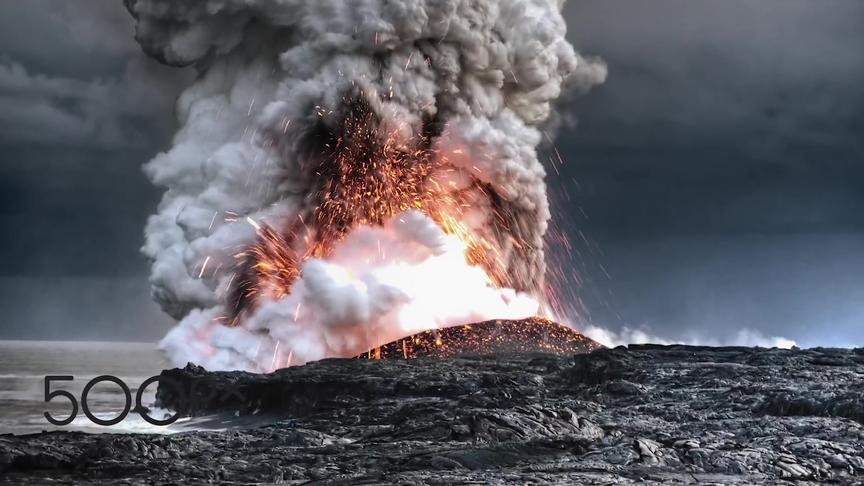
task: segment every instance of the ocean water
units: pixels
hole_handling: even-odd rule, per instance
[[[130,389],[133,409],[137,389],[143,381],[170,366],[155,349],[155,344],[149,343],[13,341],[0,341],[0,433],[24,434],[50,430],[75,430],[95,433],[106,432],[124,432],[169,433],[182,428],[182,420],[168,427],[153,426],[131,410],[123,421],[113,426],[102,426],[91,422],[85,415],[80,403],[83,389],[90,380],[101,375],[112,375],[121,379]],[[89,390],[87,402],[90,410],[98,419],[109,420],[119,415],[125,407],[125,395],[115,383],[103,382]],[[54,426],[42,415],[46,411],[60,421],[69,416],[72,408],[67,398],[57,397],[45,403],[44,377],[48,375],[65,375],[74,377],[73,382],[51,381],[51,390],[68,390],[79,403],[77,416],[68,426]],[[146,406],[152,405],[157,385],[153,382],[146,391],[141,402]],[[152,412],[154,418],[163,418],[158,412]]]

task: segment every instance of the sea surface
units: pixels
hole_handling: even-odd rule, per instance
[[[89,432],[170,433],[182,428],[182,420],[169,427],[154,426],[144,421],[134,410],[136,392],[140,384],[150,376],[158,375],[162,369],[171,367],[158,352],[153,343],[15,341],[0,341],[0,434],[7,433],[21,434],[40,432],[44,430],[75,430]],[[90,380],[101,375],[117,376],[130,388],[132,403],[130,412],[122,422],[112,426],[103,426],[92,423],[85,415],[80,403],[83,389]],[[125,407],[126,397],[117,384],[104,382],[93,386],[88,395],[87,402],[90,410],[96,417],[109,420],[119,415]],[[77,416],[69,425],[57,426],[50,424],[43,414],[47,411],[58,420],[68,418],[72,408],[68,398],[59,396],[45,403],[45,379],[46,375],[59,375],[74,376],[74,381],[51,381],[50,390],[68,390],[79,403]],[[152,405],[157,385],[153,382],[144,393],[142,403],[146,406]],[[168,412],[156,410],[151,414],[160,420]]]

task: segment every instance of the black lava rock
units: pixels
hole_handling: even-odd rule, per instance
[[[163,372],[177,383],[173,389],[161,383],[158,399],[188,414],[263,415],[276,418],[266,425],[220,432],[188,432],[171,435],[94,435],[60,432],[22,436],[0,436],[0,481],[13,484],[50,482],[117,484],[217,483],[222,484],[284,483],[351,484],[630,484],[634,483],[789,484],[855,483],[864,480],[864,427],[861,410],[864,399],[864,361],[860,350],[791,350],[673,346],[631,346],[578,355],[513,354],[414,360],[327,360],[266,375],[243,373],[210,373],[194,366]]]

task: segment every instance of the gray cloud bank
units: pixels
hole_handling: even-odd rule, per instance
[[[0,123],[4,128],[0,133],[0,144],[57,145],[82,148],[105,148],[118,149],[152,147],[169,134],[173,124],[170,115],[179,87],[188,79],[189,73],[166,68],[148,59],[138,51],[132,38],[132,24],[120,2],[60,2],[36,0],[4,7],[9,11],[0,21]]]
[[[809,0],[696,2],[677,0],[643,2],[607,1],[571,2],[567,8],[574,43],[605,58],[610,68],[608,82],[590,95],[570,103],[579,125],[558,141],[569,162],[558,179],[559,203],[582,207],[563,216],[572,231],[581,230],[595,241],[583,249],[587,280],[582,293],[593,320],[616,329],[641,329],[667,339],[722,341],[736,328],[750,327],[768,334],[794,337],[801,344],[864,345],[863,261],[860,244],[864,238],[864,136],[864,92],[859,81],[864,77],[864,3],[848,0],[827,3]]]
[[[864,258],[861,250],[864,239],[864,89],[864,3],[857,0],[716,0],[696,2],[685,0],[580,0],[565,5],[570,40],[584,53],[602,57],[610,67],[607,82],[588,95],[561,104],[562,127],[557,145],[567,163],[559,176],[550,170],[557,220],[571,232],[585,284],[579,292],[590,312],[590,322],[620,334],[625,327],[666,339],[694,336],[723,343],[727,327],[794,339],[804,345],[864,345]],[[138,255],[144,220],[159,198],[138,167],[167,145],[174,129],[171,103],[190,73],[172,71],[146,59],[132,38],[132,21],[120,2],[66,2],[31,0],[0,5],[0,223],[10,234],[0,241],[4,261],[0,290],[9,296],[2,305],[19,315],[0,326],[0,337],[26,336],[59,339],[82,335],[156,340],[166,330],[162,315],[145,303],[147,265]],[[110,293],[104,310],[81,311],[61,326],[44,311],[23,311],[28,306],[67,309],[81,298],[107,292],[93,278],[107,282],[140,279],[141,286],[121,286],[132,298]],[[81,285],[59,284],[57,293],[44,294],[57,278],[78,280]],[[114,319],[126,312],[136,312],[136,319]]]
[[[134,43],[132,22],[121,2],[65,2],[34,0],[0,5],[0,222],[7,230],[0,242],[4,261],[0,271],[0,306],[6,315],[0,327],[0,338],[154,340],[171,324],[151,301],[146,280],[146,262],[139,256],[144,220],[159,196],[141,172],[140,166],[165,144],[174,129],[173,104],[179,90],[192,74],[186,70],[172,70],[148,59]]]

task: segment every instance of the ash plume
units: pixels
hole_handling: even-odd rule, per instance
[[[537,311],[525,300],[542,288],[544,271],[543,238],[550,217],[543,168],[536,151],[554,102],[566,81],[582,92],[605,80],[605,64],[581,58],[567,41],[559,0],[346,1],[342,0],[125,0],[136,21],[136,38],[146,53],[169,65],[194,65],[200,76],[181,96],[176,105],[180,128],[170,149],[158,155],[144,167],[149,177],[166,191],[156,214],[148,220],[143,253],[152,259],[152,293],[165,311],[181,321],[161,346],[180,365],[189,360],[213,368],[245,368],[255,370],[362,351],[409,326],[447,326],[468,318],[517,318]],[[446,288],[415,289],[418,278],[432,280],[452,255],[468,255],[469,264],[451,274],[477,284],[461,292],[471,305],[439,310],[432,299],[447,300]],[[387,273],[393,265],[412,275],[407,280]],[[452,238],[462,234],[462,249]]]

